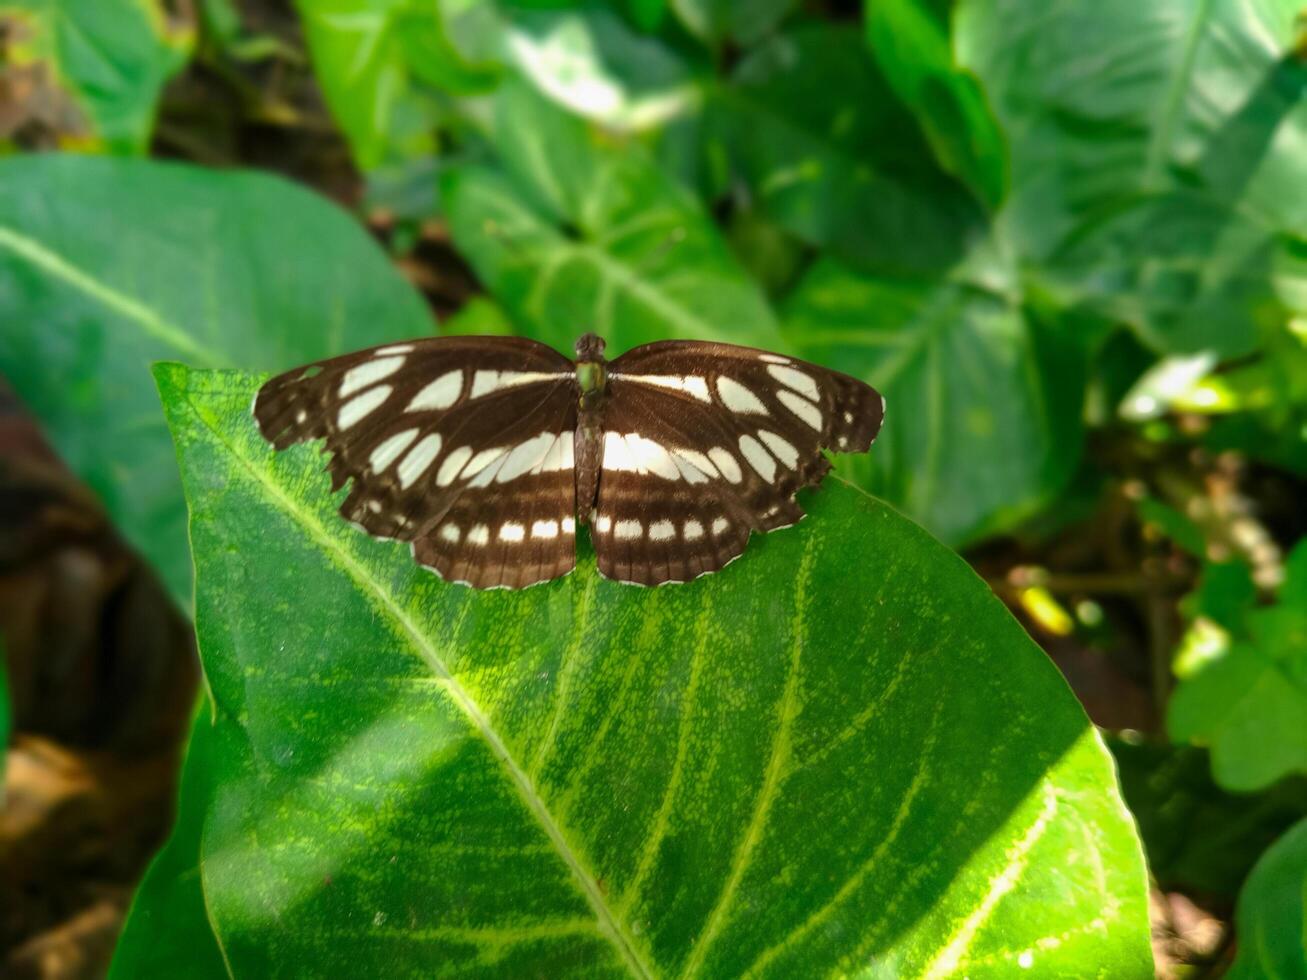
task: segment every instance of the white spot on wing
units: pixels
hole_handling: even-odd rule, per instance
[[[797,470],[799,455],[798,451],[793,445],[777,434],[764,430],[759,430],[758,436],[778,459],[791,470]]]
[[[595,528],[600,533],[606,533],[610,531],[612,524],[611,517],[607,515],[599,516],[595,519]]]
[[[702,524],[696,520],[688,520],[684,523],[683,530],[683,535],[686,541],[692,541],[702,538],[704,531]]]
[[[418,428],[412,428],[393,435],[381,442],[372,452],[369,457],[369,465],[374,473],[379,473],[386,469],[417,437],[419,432]]]
[[[377,349],[374,354],[378,355],[407,354],[413,350],[413,344],[404,343],[400,344],[392,345]]]
[[[712,532],[716,537],[721,535],[729,528],[729,521],[724,517],[718,517],[713,522],[711,528]]]
[[[749,435],[744,435],[739,438],[739,445],[742,452],[749,465],[753,467],[765,481],[770,483],[774,478],[776,470],[776,462],[773,458],[756,439]]]
[[[550,381],[556,381],[565,376],[555,373],[482,370],[477,370],[474,375],[469,398],[477,398],[501,390],[522,385]]]
[[[653,541],[662,541],[669,540],[675,537],[675,527],[671,520],[661,520],[651,524],[649,528],[649,538]]]
[[[458,399],[462,386],[463,376],[461,371],[455,370],[441,375],[421,389],[408,404],[406,411],[416,411],[439,410],[452,406]]]
[[[460,528],[454,524],[443,524],[440,529],[440,537],[446,541],[453,543],[457,543],[460,538]]]
[[[789,364],[791,361],[787,358],[779,355],[771,354],[763,354],[759,356],[762,361],[774,364]]]
[[[467,537],[468,543],[483,546],[489,542],[489,529],[487,525],[483,524],[477,524],[469,530]]]
[[[501,483],[507,482],[534,469],[541,464],[552,447],[557,441],[557,436],[549,432],[543,432],[515,446],[509,453],[497,473],[496,480]]]
[[[617,539],[633,539],[641,537],[643,533],[643,525],[637,520],[624,520],[616,523],[614,530],[614,534]]]
[[[569,516],[563,519],[561,523],[562,534],[571,535],[575,533],[575,519]]]
[[[718,395],[725,407],[729,410],[736,413],[769,414],[765,406],[750,389],[734,379],[727,377],[718,377],[716,383]]]
[[[636,433],[629,433],[624,435],[608,431],[605,435],[602,468],[607,470],[643,473],[652,473],[669,480],[680,479],[681,472],[668,450],[659,444]]]
[[[464,445],[448,454],[439,467],[436,478],[437,485],[442,487],[449,486],[457,477],[464,464],[472,457],[472,451],[470,447]]]
[[[337,420],[338,427],[343,430],[350,428],[377,408],[386,401],[393,389],[388,385],[380,385],[365,392],[345,403],[340,409]]]
[[[398,466],[397,474],[401,488],[406,489],[427,470],[438,454],[442,441],[441,436],[436,432],[424,437],[407,453]]]
[[[770,364],[767,369],[770,375],[782,384],[797,391],[814,402],[820,398],[818,388],[814,379],[807,374],[793,367],[774,364]]]
[[[501,459],[507,452],[507,447],[496,447],[478,452],[463,469],[461,476],[467,479],[472,479],[482,475],[491,464]],[[484,485],[490,481],[488,477],[483,483],[475,485]],[[492,479],[494,471],[491,471]]]
[[[531,536],[535,538],[552,539],[557,537],[559,532],[559,526],[557,521],[551,520],[546,521],[542,520],[538,520],[533,523],[531,530]]]
[[[718,476],[718,472],[706,455],[692,449],[680,448],[671,451],[673,459],[677,466],[682,477],[690,484],[705,483]]]
[[[613,373],[611,379],[627,381],[683,392],[702,402],[710,404],[711,400],[706,380],[702,376],[690,375],[632,375]]]
[[[517,522],[505,522],[499,529],[498,536],[501,541],[518,542],[523,541],[525,534],[525,530],[522,524]]]
[[[405,358],[401,356],[383,357],[371,359],[348,370],[343,377],[338,396],[343,399],[390,376],[403,365]]]
[[[723,476],[731,483],[739,483],[742,479],[743,474],[739,465],[733,454],[728,450],[722,447],[715,447],[710,449],[708,454],[712,461]]]
[[[792,412],[816,431],[820,432],[822,428],[822,415],[818,406],[787,389],[780,389],[776,394],[779,400]]]

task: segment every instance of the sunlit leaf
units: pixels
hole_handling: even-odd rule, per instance
[[[214,707],[204,770],[212,788],[202,815],[189,812],[163,861],[180,874],[199,872],[206,916],[234,977],[299,974],[790,976],[815,972],[1007,976],[1024,964],[1045,975],[1143,976],[1149,969],[1143,860],[1100,741],[1056,670],[964,563],[894,511],[837,481],[808,496],[809,520],[753,542],[740,562],[689,585],[644,590],[599,579],[587,548],[572,576],[520,592],[480,592],[445,584],[413,563],[405,546],[371,540],[340,520],[311,446],[273,455],[249,421],[248,403],[261,377],[160,366],[157,373],[187,487],[198,576],[197,630]],[[125,977],[159,932],[195,928],[196,902],[152,903],[142,893],[116,968]]]
[[[634,145],[606,146],[606,138],[519,85],[499,93],[493,136],[504,170],[478,165],[453,167],[443,176],[442,195],[454,241],[490,291],[524,332],[566,351],[588,329],[604,335],[614,351],[661,338],[716,339],[774,348],[780,341],[774,317],[759,289],[742,271],[711,220],[686,190],[667,177]]]
[[[0,370],[39,420],[64,460],[98,493],[120,531],[155,566],[176,602],[188,609],[192,591],[181,491],[169,437],[146,369],[154,359],[183,357],[196,364],[278,369],[387,340],[433,333],[434,326],[424,304],[354,221],[316,196],[276,178],[138,161],[48,155],[0,160]]]
[[[787,340],[800,354],[867,380],[887,397],[885,426],[869,454],[840,458],[839,471],[905,510],[947,542],[966,541],[1008,526],[1027,516],[1061,486],[1078,460],[1081,440],[1082,354],[1058,332],[1041,326],[998,282],[991,288],[968,282],[888,279],[861,273],[827,259],[816,263],[786,302],[783,321]]]
[[[1307,66],[1293,50],[1300,0],[1267,0],[1261,3],[1208,3],[1201,0],[1120,0],[1049,7],[1017,0],[994,3],[962,0],[956,23],[961,60],[978,74],[1010,141],[1013,190],[1005,224],[1017,247],[1074,302],[1086,298],[1135,327],[1150,344],[1175,353],[1211,349],[1223,354],[1244,353],[1256,342],[1258,328],[1284,316],[1282,307],[1299,308],[1307,293],[1307,270],[1295,259],[1307,234],[1307,199],[1300,192],[1307,135],[1307,103],[1301,97]]]
[[[118,153],[141,153],[146,147],[153,128],[158,99],[166,81],[185,64],[193,41],[192,26],[175,17],[170,5],[160,0],[0,0],[0,25],[7,80],[5,97],[35,116],[29,123],[56,136],[61,147],[85,149],[104,149]]]

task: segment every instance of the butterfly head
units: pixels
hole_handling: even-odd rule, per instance
[[[599,362],[603,361],[603,352],[605,348],[605,342],[603,338],[593,333],[586,333],[577,340],[574,347],[576,358],[578,362],[584,361]]]

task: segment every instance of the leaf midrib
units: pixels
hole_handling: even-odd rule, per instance
[[[135,324],[145,333],[206,366],[219,366],[229,361],[223,355],[198,343],[182,328],[166,320],[161,314],[98,279],[41,243],[6,226],[0,224],[0,249],[7,250],[48,275],[114,311]]]
[[[289,496],[266,472],[245,455],[204,414],[188,387],[183,395],[197,418],[220,446],[245,470],[272,504],[279,506],[366,592],[372,593],[382,610],[409,637],[416,652],[442,682],[442,688],[464,714],[501,764],[528,810],[539,823],[562,860],[569,867],[601,925],[601,931],[610,936],[622,960],[635,976],[651,980],[657,974],[641,959],[619,919],[608,906],[593,874],[586,868],[568,842],[562,828],[479,705],[453,675],[438,652],[387,588],[367,571],[367,567],[338,543],[328,532],[324,525]]]

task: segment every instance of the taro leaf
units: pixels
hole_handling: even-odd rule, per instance
[[[1168,708],[1168,730],[1173,738],[1211,746],[1214,779],[1223,787],[1237,792],[1260,789],[1291,773],[1307,773],[1307,684],[1307,539],[1301,540],[1286,562],[1284,581],[1274,606],[1254,609],[1244,616],[1248,628],[1219,656],[1205,661],[1179,683]]]
[[[711,220],[685,190],[666,176],[636,146],[609,146],[581,120],[569,116],[523,86],[514,85],[498,93],[493,138],[507,172],[476,164],[447,169],[440,189],[455,243],[485,284],[524,332],[565,351],[588,329],[602,334],[614,351],[662,338],[721,340],[774,348],[780,343],[773,313],[756,284],[740,268]]]
[[[316,196],[276,178],[138,161],[47,155],[0,161],[0,367],[71,467],[97,492],[127,539],[152,562],[181,608],[191,606],[191,569],[184,529],[184,503],[165,424],[146,372],[151,360],[181,356],[198,364],[280,369],[371,344],[434,332],[424,304],[353,220]]]
[[[29,114],[23,127],[53,134],[61,145],[71,148],[102,149],[117,153],[142,153],[147,147],[161,90],[168,79],[186,63],[193,40],[193,28],[172,22],[168,4],[157,0],[0,0],[0,36],[4,54],[3,74],[8,80],[6,96],[26,105],[13,107]],[[26,91],[26,99],[11,94]]]
[[[894,511],[837,480],[806,498],[812,515],[794,529],[755,539],[740,562],[689,585],[643,590],[598,578],[588,547],[572,576],[521,592],[480,592],[445,584],[413,563],[406,547],[363,536],[339,519],[313,447],[272,454],[248,418],[248,405],[261,377],[160,365],[156,371],[187,487],[197,571],[197,629],[214,706],[208,767],[212,800],[158,860],[199,872],[209,922],[235,977],[295,974],[770,976],[878,970],[884,974],[1007,976],[1021,963],[1044,975],[1146,976],[1150,969],[1142,856],[1104,748],[1057,671],[963,562]],[[126,977],[154,934],[195,927],[196,903],[156,904],[142,893],[117,968]]]
[[[1239,898],[1236,919],[1239,940],[1237,957],[1228,975],[1231,980],[1257,980],[1268,977],[1289,978],[1302,976],[1307,958],[1307,819],[1303,819],[1267,850],[1254,869]]]
[[[878,72],[859,31],[813,24],[770,39],[737,65],[729,83],[718,87],[709,105],[708,131],[724,146],[731,168],[745,181],[760,208],[789,231],[839,257],[883,271],[936,272],[952,266],[981,225],[979,210],[964,189],[940,172],[918,128]]]
[[[1307,103],[1301,97],[1307,66],[1292,50],[1301,0],[1267,0],[1261,3],[1210,3],[1205,0],[1106,0],[1102,3],[1045,5],[1016,0],[962,0],[955,25],[960,57],[980,78],[1011,143],[1013,191],[1007,226],[1019,249],[1073,298],[1087,297],[1134,326],[1151,345],[1174,352],[1211,348],[1224,355],[1245,352],[1256,340],[1258,322],[1277,317],[1276,303],[1300,304],[1307,289],[1307,271],[1290,260],[1307,236],[1307,198],[1301,192],[1307,170]]]
[[[975,78],[960,69],[955,61],[948,29],[952,0],[867,0],[865,7],[867,37],[888,82],[903,101],[913,108],[942,167],[965,183],[978,198],[993,210],[1002,202],[1007,182],[1007,152],[1004,138]]]
[[[885,427],[868,455],[838,457],[840,470],[861,486],[886,497],[947,542],[966,542],[1007,527],[1028,515],[1063,485],[1077,463],[1082,439],[1081,409],[1085,370],[1082,353],[1059,333],[1040,325],[1000,283],[888,279],[860,273],[826,258],[816,263],[787,300],[783,328],[793,350],[816,362],[831,365],[868,381],[887,397]]]

